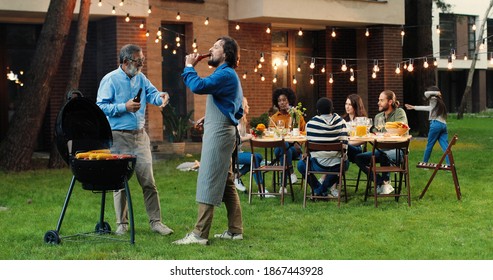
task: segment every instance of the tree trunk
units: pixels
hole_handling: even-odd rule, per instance
[[[472,59],[471,66],[469,70],[466,86],[461,101],[460,105],[458,110],[457,119],[462,119],[466,108],[467,101],[472,91],[472,85],[476,62],[477,60],[477,56],[479,52],[479,47],[482,43],[484,30],[487,20],[489,14],[493,6],[493,0],[491,0],[483,18],[478,35],[479,39],[477,41],[474,55]]]
[[[404,74],[405,102],[412,104],[422,105],[425,101],[423,94],[426,88],[436,84],[435,68],[433,65],[432,57],[430,56],[433,52],[432,35],[432,12],[433,0],[406,0],[406,26],[417,26],[417,28],[411,29],[406,31],[404,47],[404,57],[415,57],[420,58],[413,61],[414,71],[410,73],[406,72]],[[428,115],[420,112],[408,112],[409,116],[410,125],[413,129],[418,130],[419,136],[426,136],[428,129]],[[428,69],[424,67],[425,58],[429,65]]]
[[[87,42],[87,31],[89,19],[90,6],[91,2],[90,0],[81,0],[80,4],[80,8],[78,20],[77,31],[74,48],[73,54],[70,67],[70,71],[69,80],[65,92],[68,93],[73,90],[78,88],[81,74],[82,70],[84,54],[85,50],[85,46]],[[66,166],[66,165],[59,153],[57,147],[56,143],[56,139],[53,139],[48,168],[61,168]]]
[[[31,169],[31,164],[32,156],[49,99],[51,81],[57,70],[69,30],[76,2],[76,0],[51,0],[46,16],[45,22],[42,29],[30,70],[27,74],[25,85],[25,93],[21,98],[20,105],[14,116],[6,136],[0,144],[0,168],[10,171],[19,171]]]

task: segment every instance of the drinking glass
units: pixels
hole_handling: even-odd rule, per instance
[[[371,118],[367,118],[366,126],[367,128],[367,134],[369,134],[372,126],[373,126],[373,120]]]
[[[382,133],[383,131],[384,126],[385,128],[385,123],[384,119],[379,117],[380,118],[375,118],[374,123],[375,128],[376,128],[378,133]]]

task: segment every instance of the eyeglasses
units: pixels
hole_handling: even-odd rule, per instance
[[[135,62],[140,65],[143,65],[145,61],[145,58],[141,58],[137,59],[128,58],[129,61],[134,62]]]

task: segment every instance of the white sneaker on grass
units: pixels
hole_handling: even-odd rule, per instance
[[[291,181],[292,184],[297,183],[298,179],[297,180],[297,175],[294,173],[290,175]]]
[[[383,185],[381,187],[381,194],[389,194],[393,192],[394,190],[393,186],[389,184],[391,183],[387,181],[384,181]]]
[[[220,234],[215,234],[214,237],[217,238],[223,239],[236,240],[242,240],[243,238],[243,234],[241,233],[232,233],[227,230]]]
[[[234,182],[235,186],[238,191],[244,192],[246,191],[246,187],[245,187],[240,179],[236,178],[235,177]]]
[[[208,239],[202,238],[192,232],[190,233],[189,233],[183,238],[175,241],[171,243],[173,244],[180,245],[197,244],[204,245],[208,245]]]

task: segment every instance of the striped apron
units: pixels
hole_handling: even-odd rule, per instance
[[[212,95],[208,95],[207,98],[203,140],[202,146],[199,172],[197,182],[196,202],[220,206],[222,201],[223,195],[230,166],[232,153],[235,145],[236,127],[218,108],[214,103]]]

